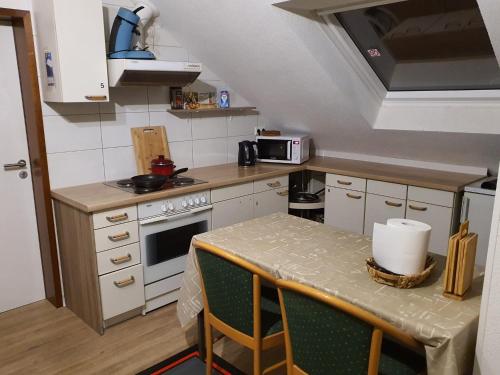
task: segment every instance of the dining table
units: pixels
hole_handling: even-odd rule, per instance
[[[362,308],[391,323],[423,344],[427,363],[427,374],[433,375],[472,374],[478,325],[483,277],[480,272],[475,277],[465,299],[460,301],[443,297],[443,274],[446,258],[440,255],[432,254],[437,263],[428,279],[421,284],[410,289],[400,289],[375,282],[367,272],[366,259],[372,256],[372,239],[368,236],[343,230],[313,221],[282,213],[277,213],[195,235],[193,240],[212,245],[248,261],[278,278],[297,281],[342,299]],[[182,327],[187,328],[203,320],[197,319],[203,309],[201,281],[194,249],[191,244],[181,285],[177,307],[177,315]]]

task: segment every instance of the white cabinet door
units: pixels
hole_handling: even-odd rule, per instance
[[[365,202],[365,193],[357,191],[353,191],[345,189],[341,189],[327,186],[325,198],[325,224],[327,224],[342,229],[358,233],[363,233]]]
[[[452,208],[412,201],[407,201],[406,218],[426,223],[432,227],[431,237],[429,247],[429,251],[447,256],[447,250],[451,227],[452,217]]]
[[[214,203],[213,202],[212,217],[212,229],[216,229],[234,224],[251,219],[254,215],[254,200],[253,195],[245,196]]]
[[[260,217],[268,215],[274,213],[279,212],[288,213],[288,188],[284,188],[280,189],[276,189],[262,192],[254,194],[255,202],[255,208],[254,212],[256,217]]]
[[[469,231],[478,234],[478,241],[476,255],[476,264],[484,267],[486,264],[486,259],[488,248],[493,211],[495,196],[479,194],[468,192],[466,192],[464,196],[465,204],[468,204],[467,217],[469,221]]]
[[[102,0],[46,0],[32,2],[35,20],[39,70],[41,81],[41,89],[44,101],[51,102],[75,102],[108,101],[109,96],[106,51],[103,16]]]
[[[371,194],[367,194],[366,199],[364,234],[372,236],[374,223],[385,224],[389,218],[405,218],[406,201],[401,199],[393,198]]]

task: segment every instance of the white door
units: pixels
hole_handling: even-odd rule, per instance
[[[426,223],[432,227],[431,236],[429,246],[429,251],[447,256],[448,241],[450,236],[453,210],[449,207],[445,207],[426,203],[411,201],[407,201],[406,218]]]
[[[373,235],[373,231],[374,223],[385,224],[389,218],[405,218],[406,201],[401,199],[382,196],[368,193],[366,196],[365,215],[364,234],[371,236]]]
[[[254,215],[253,205],[254,199],[253,194],[241,197],[235,198],[219,202],[213,203],[212,216],[212,229],[220,228],[252,219]]]
[[[325,224],[345,230],[357,233],[363,233],[365,205],[365,193],[362,192],[349,190],[332,187],[327,187],[325,195],[325,216],[324,220]]]
[[[0,312],[4,311],[37,301],[45,297],[34,202],[31,177],[29,169],[29,159],[24,118],[12,26],[8,21],[0,21],[0,44],[3,48],[0,57],[0,208]],[[5,170],[4,165],[18,163],[19,160],[26,160],[26,167],[21,169]],[[21,178],[20,173],[27,174],[25,178]]]
[[[254,195],[255,199],[255,207],[254,214],[256,218],[268,215],[274,213],[279,212],[288,213],[288,187],[280,188],[257,193]]]

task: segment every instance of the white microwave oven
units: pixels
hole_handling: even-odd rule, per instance
[[[257,150],[257,161],[262,162],[296,164],[300,164],[308,160],[309,158],[310,137],[306,135],[284,135],[280,136],[256,136]]]

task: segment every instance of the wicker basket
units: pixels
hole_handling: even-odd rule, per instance
[[[437,263],[432,256],[427,256],[425,268],[420,274],[410,275],[401,275],[393,273],[377,265],[373,257],[366,259],[366,263],[368,272],[374,281],[383,284],[398,288],[406,289],[414,287],[426,280]]]

